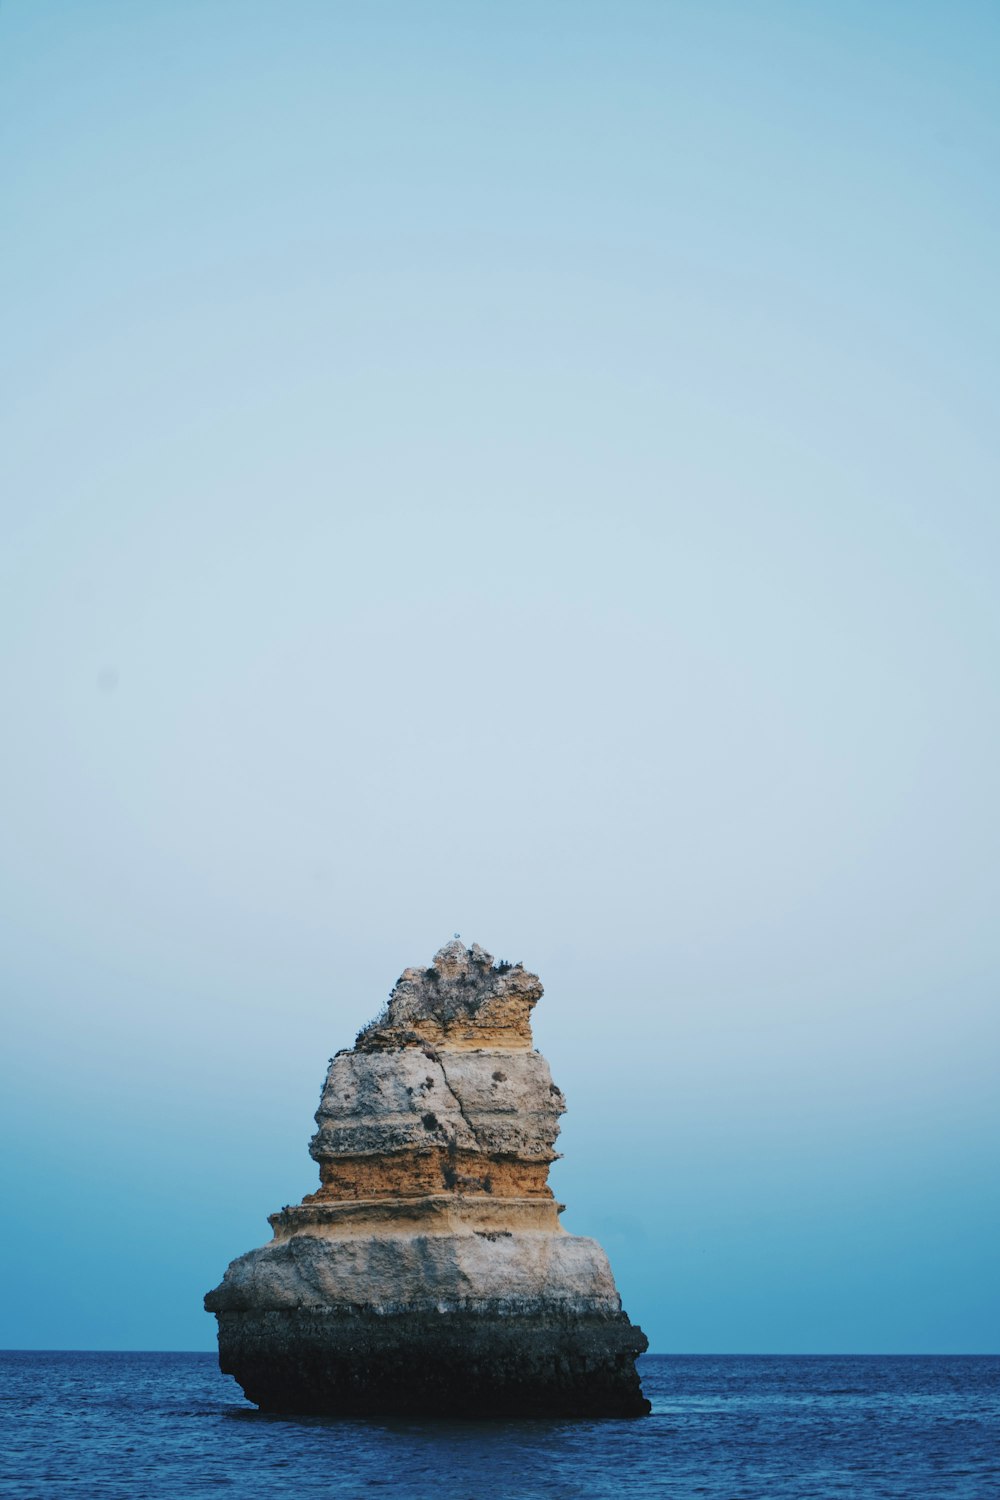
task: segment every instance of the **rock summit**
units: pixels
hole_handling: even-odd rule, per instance
[[[418,1413],[440,1415],[640,1415],[648,1411],[634,1363],[648,1341],[624,1314],[606,1255],[594,1240],[565,1233],[547,1178],[565,1102],[543,1057],[532,1047],[530,1015],[543,990],[537,976],[456,940],[439,950],[429,968],[404,970],[381,1015],[330,1061],[310,1150],[320,1169],[320,1190],[270,1216],[273,1240],[234,1261],[204,1303],[218,1318],[220,1367],[237,1379],[249,1399],[268,1411],[341,1414]]]

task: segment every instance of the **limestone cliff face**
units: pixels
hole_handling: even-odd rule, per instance
[[[338,1053],[329,1066],[310,1150],[320,1169],[320,1189],[299,1204],[272,1215],[273,1241],[234,1262],[205,1305],[219,1316],[220,1364],[240,1380],[249,1398],[270,1409],[306,1411],[559,1412],[638,1414],[646,1410],[633,1363],[647,1341],[624,1315],[606,1257],[595,1241],[565,1234],[546,1178],[566,1103],[532,1042],[529,1014],[543,992],[538,977],[456,940],[438,951],[430,968],[405,970],[380,1017],[360,1032],[354,1048]]]

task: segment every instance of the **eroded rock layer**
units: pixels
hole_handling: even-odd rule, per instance
[[[533,1048],[529,1016],[543,989],[536,976],[456,940],[439,951],[429,969],[406,969],[380,1017],[330,1063],[310,1150],[320,1169],[320,1188],[300,1204],[271,1215],[272,1242],[235,1260],[205,1306],[218,1315],[221,1368],[237,1378],[249,1399],[268,1410],[326,1413],[637,1415],[647,1411],[634,1363],[648,1341],[624,1314],[604,1250],[593,1240],[564,1233],[547,1178],[565,1102],[544,1060]]]

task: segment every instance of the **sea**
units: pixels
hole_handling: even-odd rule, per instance
[[[0,1352],[0,1495],[31,1500],[193,1500],[230,1493],[237,1500],[388,1495],[406,1500],[558,1500],[660,1496],[675,1500],[877,1500],[997,1499],[1000,1495],[1000,1357],[744,1356],[643,1356],[639,1366],[653,1415],[635,1420],[368,1421],[268,1416],[251,1407],[209,1353]]]

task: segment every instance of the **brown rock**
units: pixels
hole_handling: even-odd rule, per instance
[[[330,1063],[310,1150],[320,1169],[321,1188],[298,1205],[272,1215],[273,1241],[233,1262],[205,1305],[219,1316],[220,1366],[237,1377],[249,1398],[267,1409],[287,1411],[638,1415],[647,1410],[633,1362],[647,1341],[624,1315],[606,1257],[595,1241],[565,1234],[546,1178],[565,1103],[543,1058],[531,1047],[530,1013],[543,992],[538,977],[455,940],[440,950],[429,968],[405,970],[380,1017]]]

